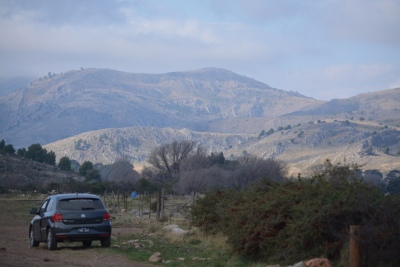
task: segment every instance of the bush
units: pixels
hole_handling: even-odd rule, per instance
[[[71,171],[71,159],[70,161],[69,157],[65,156],[61,158],[58,164],[58,167],[61,169],[59,170],[67,171]]]
[[[191,211],[193,219],[192,223],[203,231],[208,234],[215,234],[223,232],[232,219],[232,212],[236,211],[234,205],[239,203],[240,194],[236,191],[218,191],[206,194],[203,198],[197,200]]]
[[[222,233],[227,237],[227,241],[235,252],[243,256],[258,260],[285,263],[292,263],[304,259],[323,256],[335,260],[340,260],[340,253],[349,241],[349,231],[350,225],[361,225],[363,230],[362,237],[363,255],[368,255],[368,259],[362,259],[370,266],[376,266],[380,263],[400,265],[400,259],[396,256],[399,250],[400,242],[398,238],[400,231],[400,197],[394,196],[384,196],[377,187],[364,183],[357,175],[358,171],[356,167],[348,167],[334,166],[327,161],[325,169],[311,178],[272,184],[266,188],[258,186],[241,192],[222,192],[207,195],[194,205],[192,215],[194,224],[207,233]]]

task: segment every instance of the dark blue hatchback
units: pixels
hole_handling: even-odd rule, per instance
[[[68,241],[71,242],[82,242],[84,247],[91,247],[92,241],[99,240],[102,247],[110,247],[111,243],[111,226],[110,215],[106,209],[100,197],[90,194],[57,194],[59,195],[48,196],[39,209],[34,208],[29,212],[35,215],[30,224],[29,231],[30,247],[37,247],[40,242],[46,242],[49,250],[56,250],[58,242]]]

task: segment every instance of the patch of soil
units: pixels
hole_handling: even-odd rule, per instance
[[[40,246],[36,248],[30,248],[29,244],[28,229],[29,225],[23,226],[17,225],[15,226],[0,226],[0,266],[24,267],[29,266],[42,266],[63,267],[68,266],[81,267],[104,266],[117,266],[144,267],[155,266],[153,265],[130,261],[122,255],[111,253],[108,248],[101,248],[99,241],[94,241],[91,248],[84,248],[80,242],[72,243],[59,243],[57,251],[48,251],[45,243],[40,243]],[[118,236],[129,234],[137,233],[142,230],[134,228],[113,228],[112,233],[112,238]]]

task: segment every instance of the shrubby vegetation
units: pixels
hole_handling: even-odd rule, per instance
[[[54,152],[53,151],[47,152],[47,150],[43,148],[42,148],[40,144],[32,144],[27,150],[24,148],[18,149],[16,152],[12,144],[8,144],[6,145],[4,140],[0,140],[0,153],[2,154],[6,154],[13,155],[16,153],[18,156],[27,158],[32,160],[35,161],[52,165],[55,165],[56,156]]]
[[[209,234],[222,233],[227,237],[227,241],[235,252],[245,257],[272,262],[289,263],[318,256],[324,256],[341,263],[341,257],[345,258],[348,248],[350,225],[362,225],[362,252],[369,257],[363,259],[365,266],[399,266],[400,260],[397,255],[400,248],[400,242],[398,238],[400,231],[400,198],[398,194],[386,195],[379,187],[363,181],[357,166],[348,166],[332,165],[328,160],[323,170],[311,177],[285,181],[280,183],[269,181],[257,183],[243,191],[227,190],[208,193],[192,207],[193,224]]]
[[[17,154],[18,155],[22,157],[30,159],[34,161],[51,165],[55,165],[56,160],[56,156],[54,152],[53,151],[47,152],[47,150],[43,148],[40,144],[33,144],[26,150],[25,148],[21,149],[18,149]]]
[[[15,149],[14,149],[13,145],[9,144],[6,145],[5,141],[3,140],[1,140],[0,143],[0,154],[13,154],[15,153]]]
[[[145,168],[142,173],[143,177],[163,187],[168,188],[171,192],[187,194],[192,192],[197,193],[204,193],[210,190],[223,189],[232,189],[240,191],[257,182],[267,179],[275,181],[283,180],[286,173],[286,165],[281,161],[270,159],[262,159],[252,156],[243,156],[233,161],[226,160],[222,152],[218,153],[211,153],[211,155],[206,155],[205,150],[194,141],[176,141],[170,144],[163,145],[153,150],[150,155],[148,161],[151,166]]]
[[[69,159],[70,158],[65,156],[61,158],[58,164],[59,169],[65,171],[69,171],[73,170],[71,168],[71,160]]]

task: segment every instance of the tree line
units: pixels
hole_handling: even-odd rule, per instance
[[[16,151],[12,144],[6,144],[4,140],[0,140],[0,152],[1,154],[5,154],[12,155],[16,153],[18,156],[30,159],[41,163],[45,163],[51,165],[55,165],[56,161],[56,156],[54,152],[52,151],[49,152],[45,149],[39,144],[32,144],[28,149],[22,148],[21,148]]]
[[[194,140],[181,140],[155,147],[148,156],[147,165],[140,173],[135,170],[133,165],[127,158],[121,157],[113,163],[107,165],[85,161],[81,164],[66,156],[61,157],[57,165],[60,170],[78,173],[84,177],[84,181],[91,184],[98,183],[96,193],[103,189],[107,190],[105,183],[119,185],[113,187],[119,187],[127,191],[156,191],[163,188],[172,193],[178,194],[203,193],[212,190],[232,189],[240,191],[260,181],[270,181],[279,182],[287,179],[287,165],[282,161],[274,159],[265,159],[249,155],[243,155],[235,160],[227,160],[222,152],[212,152],[208,155],[205,149]],[[1,139],[0,144],[0,153],[15,155],[35,161],[56,166],[56,154],[52,151],[48,151],[39,144],[33,144],[26,149],[22,148],[15,151],[13,145],[7,144]],[[389,172],[385,178],[378,170],[368,170],[362,173],[363,179],[369,183],[373,183],[378,186],[386,193],[393,193],[400,192],[400,171],[396,170]]]

